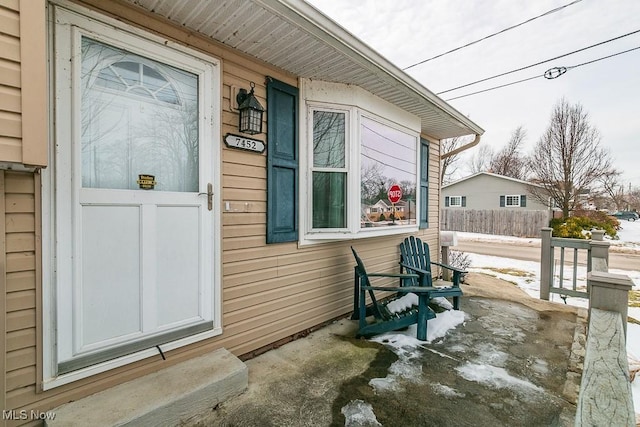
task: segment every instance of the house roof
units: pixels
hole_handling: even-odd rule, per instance
[[[543,187],[537,184],[530,182],[510,177],[493,173],[487,172],[480,172],[460,179],[451,183],[442,186],[443,189],[454,185],[474,178],[481,175],[484,175],[515,182],[527,185],[543,188]]]
[[[311,5],[301,0],[239,0],[221,1],[199,0],[182,1],[168,0],[122,0],[168,20],[178,25],[284,70],[298,77],[355,85],[419,117],[423,134],[439,139],[472,134],[482,135],[484,130],[360,40]]]

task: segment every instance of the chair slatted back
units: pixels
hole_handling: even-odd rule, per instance
[[[401,257],[401,261],[405,263],[416,267],[426,271],[431,272],[430,255],[429,246],[414,236],[408,236],[400,245]]]

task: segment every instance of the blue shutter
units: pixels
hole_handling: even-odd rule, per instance
[[[419,222],[419,229],[428,228],[428,216],[429,180],[429,172],[428,168],[429,158],[429,144],[427,140],[420,138],[420,181],[419,185],[420,197]]]
[[[466,196],[462,196],[461,199],[461,207],[466,207]]]
[[[520,198],[520,206],[522,207],[526,207],[526,195],[521,195]]]
[[[447,196],[445,198],[445,207],[449,207],[450,205],[450,198],[451,197]]]
[[[298,89],[282,82],[267,77],[267,214],[266,243],[275,243],[296,241],[298,237],[298,117],[297,111],[298,103]]]
[[[500,207],[505,207],[505,196],[503,195],[501,196],[500,197]]]

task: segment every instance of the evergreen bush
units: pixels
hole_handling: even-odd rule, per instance
[[[604,230],[606,235],[610,236],[613,239],[617,239],[617,230],[619,226],[618,220],[604,212],[598,211],[576,211],[570,218],[554,219],[550,220],[550,226],[553,230],[552,235],[555,237],[570,238],[587,239],[591,239],[591,231],[595,229],[600,230]]]

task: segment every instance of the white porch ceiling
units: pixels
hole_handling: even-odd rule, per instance
[[[191,30],[300,77],[356,85],[399,107],[420,117],[423,133],[437,139],[473,134],[482,134],[484,130],[397,67],[310,5],[300,0],[122,0]]]

